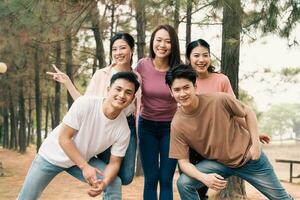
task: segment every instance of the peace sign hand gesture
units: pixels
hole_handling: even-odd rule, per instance
[[[54,67],[55,72],[46,72],[46,74],[52,75],[53,79],[54,80],[65,85],[71,83],[71,81],[69,77],[67,76],[69,75],[67,75],[61,71],[53,64],[52,63],[53,69]]]

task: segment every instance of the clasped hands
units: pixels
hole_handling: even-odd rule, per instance
[[[102,176],[103,176],[103,174],[100,170],[89,165],[86,165],[82,170],[82,172],[86,182],[88,183],[90,187],[87,193],[88,193],[89,196],[94,197],[99,195],[103,192],[106,187],[106,183],[102,180],[104,179],[97,179],[97,173]]]

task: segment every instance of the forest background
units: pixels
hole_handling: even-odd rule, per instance
[[[264,54],[274,54],[274,60],[279,56],[286,60],[285,55],[278,55],[272,47],[272,41],[279,39],[284,42],[289,52],[299,52],[300,1],[295,0],[151,0],[92,0],[88,1],[70,0],[57,1],[21,0],[2,0],[0,4],[0,62],[5,63],[9,69],[4,73],[0,73],[0,143],[2,147],[15,150],[25,154],[28,145],[36,145],[37,150],[50,131],[58,124],[72,103],[72,99],[61,85],[52,81],[50,77],[46,75],[46,71],[53,71],[52,64],[67,73],[78,89],[83,93],[92,75],[96,70],[107,66],[110,62],[109,44],[111,36],[120,31],[131,33],[135,37],[136,43],[133,68],[139,59],[148,55],[149,50],[149,40],[152,30],[159,24],[167,23],[174,26],[179,35],[181,47],[182,60],[185,61],[185,47],[192,39],[205,38],[212,46],[213,64],[229,77],[235,93],[240,99],[250,104],[256,110],[260,125],[260,131],[270,135],[274,141],[278,140],[282,142],[287,139],[298,141],[300,137],[300,105],[297,101],[300,93],[300,63],[295,59],[280,67],[264,66],[264,62],[257,66],[250,62],[245,62],[240,57],[245,54],[253,60],[258,58],[247,53],[256,46],[258,53],[261,46],[257,45],[257,40],[262,45],[269,47],[270,51]],[[244,194],[242,180],[232,180],[233,185],[224,195],[230,196],[233,190],[240,194]],[[279,94],[283,95],[292,90],[292,96],[276,102]],[[136,175],[142,174],[139,163]]]

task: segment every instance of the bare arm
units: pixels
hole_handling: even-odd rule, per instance
[[[53,66],[55,72],[46,72],[47,74],[52,75],[54,80],[64,85],[72,97],[74,101],[75,100],[79,97],[81,96],[80,92],[78,91],[68,76],[69,75],[67,75],[61,71],[54,65]]]
[[[83,175],[85,179],[89,185],[94,185],[97,179],[96,174],[97,173],[101,174],[103,173],[99,170],[89,165],[85,159],[82,156],[75,145],[74,144],[72,139],[75,134],[76,134],[76,130],[70,127],[63,123],[62,123],[60,128],[59,139],[59,143],[62,148],[66,154],[82,171]]]
[[[104,171],[104,177],[103,181],[104,181],[106,185],[110,184],[115,178],[117,175],[119,171],[122,161],[123,157],[119,157],[112,155],[111,154],[109,163],[106,167]]]
[[[221,176],[215,173],[208,174],[200,172],[194,165],[190,163],[188,159],[179,159],[178,162],[181,170],[187,175],[200,181],[208,187],[214,190],[221,190],[225,188],[226,186],[227,181]]]

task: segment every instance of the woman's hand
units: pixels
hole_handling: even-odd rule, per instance
[[[65,85],[69,83],[71,83],[71,81],[69,77],[67,76],[69,75],[67,75],[61,71],[53,64],[54,65],[52,65],[55,71],[56,72],[46,72],[47,74],[52,75],[53,79],[54,80]]]
[[[263,135],[259,135],[259,139],[261,143],[266,144],[268,144],[270,141],[271,140],[269,136],[267,135],[261,134]]]
[[[79,97],[81,96],[80,92],[77,90],[75,86],[72,82],[68,75],[67,75],[61,71],[53,64],[54,65],[52,65],[55,71],[56,72],[46,72],[47,74],[52,75],[54,80],[58,82],[63,84],[66,88],[72,97],[74,101],[75,100]]]

